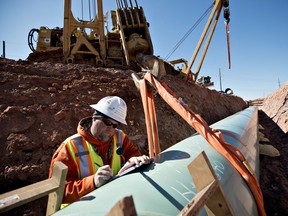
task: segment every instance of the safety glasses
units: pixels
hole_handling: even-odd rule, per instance
[[[117,128],[118,126],[118,124],[114,124],[108,119],[104,118],[102,119],[101,119],[103,123],[107,126],[113,126],[113,128]]]

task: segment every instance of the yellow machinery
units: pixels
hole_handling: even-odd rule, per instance
[[[62,48],[63,44],[63,36],[62,38],[63,33],[63,29],[57,28],[53,29],[49,29],[46,27],[41,26],[40,29],[36,29],[34,28],[30,30],[28,37],[28,44],[31,50],[34,52],[48,51],[55,50],[61,48]],[[37,48],[36,46],[36,50],[33,45],[34,34],[35,32],[38,33]]]
[[[186,76],[189,80],[193,82],[197,82],[199,80],[197,79],[203,63],[212,38],[219,19],[219,17],[223,7],[225,8],[224,11],[224,15],[226,27],[228,50],[228,56],[230,62],[230,52],[229,49],[230,48],[229,33],[228,24],[230,20],[229,0],[214,0],[212,11],[204,29],[201,36],[199,41],[189,63],[188,62],[187,60],[181,58],[170,62],[174,65],[181,63],[184,65],[181,70],[181,74]],[[203,51],[203,52],[196,70],[197,71],[193,73],[191,70],[192,66],[193,66],[202,46],[207,35],[208,35]],[[200,80],[201,84],[203,78],[201,76]],[[230,68],[230,63],[229,61],[229,66]]]
[[[116,0],[117,6],[117,11],[110,11],[113,27],[110,33],[105,27],[107,18],[103,14],[103,9],[102,0],[97,0],[97,14],[92,20],[80,20],[74,18],[71,8],[71,0],[65,0],[64,9],[64,26],[63,30],[58,28],[51,30],[45,27],[41,27],[40,30],[33,29],[29,32],[28,41],[31,50],[34,52],[48,51],[62,48],[65,62],[69,63],[95,60],[96,65],[102,66],[117,65],[129,65],[136,60],[136,55],[139,53],[146,55],[153,55],[153,47],[145,15],[142,7],[139,6],[136,0],[134,2],[125,0]],[[33,48],[33,36],[36,31],[38,34],[37,48]]]
[[[122,1],[117,0],[117,11],[111,11],[113,28],[112,32],[107,31],[105,34],[102,0],[97,0],[97,10],[98,12],[95,18],[89,21],[76,20],[73,16],[71,9],[71,0],[65,0],[64,19],[64,42],[63,47],[64,59],[68,62],[74,62],[74,60],[80,53],[80,56],[87,55],[95,55],[96,65],[109,65],[113,64],[130,65],[130,61],[135,59],[135,54],[138,52],[152,54],[153,51],[151,39],[143,9],[139,7],[136,0],[134,2],[134,6],[129,0],[130,6],[126,0]],[[92,31],[88,37],[85,31],[88,28]],[[75,36],[74,44],[68,39]]]
[[[94,63],[98,66],[107,66],[122,65],[126,66],[133,65],[141,66],[142,68],[151,70],[155,76],[159,78],[166,74],[179,74],[183,75],[192,82],[196,82],[219,18],[220,13],[223,7],[225,7],[224,16],[228,27],[230,13],[228,8],[229,4],[229,0],[215,0],[211,7],[212,11],[195,50],[189,63],[184,59],[179,59],[171,61],[167,61],[159,58],[153,55],[153,47],[146,18],[142,7],[138,6],[137,0],[116,0],[117,11],[110,11],[112,23],[112,32],[105,28],[108,21],[107,15],[103,16],[103,9],[102,0],[97,0],[97,12],[94,18],[89,20],[85,20],[75,19],[71,10],[71,0],[64,0],[64,29],[56,28],[51,30],[45,27],[41,27],[40,30],[33,29],[29,32],[28,41],[31,50],[36,52],[47,51],[58,49],[63,49],[64,62],[69,63],[86,62],[88,61]],[[196,72],[192,73],[191,69],[207,35],[208,35],[204,49],[198,66]],[[36,51],[33,46],[33,34],[38,31],[38,39]],[[183,69],[175,69],[176,64],[184,63]]]

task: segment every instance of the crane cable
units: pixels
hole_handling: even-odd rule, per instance
[[[84,14],[83,7],[83,0],[81,0],[81,5],[82,17],[82,21],[84,19],[83,14]]]
[[[181,45],[200,23],[203,19],[208,13],[212,9],[213,5],[213,3],[203,14],[197,21],[188,31],[180,40],[174,47],[167,55],[164,60],[168,60],[171,56],[179,47]],[[231,63],[230,44],[230,32],[229,28],[230,16],[229,4],[228,1],[225,5],[224,3],[225,10],[224,8],[224,13],[226,32],[227,45],[228,53],[228,68],[231,69]]]
[[[92,16],[94,17],[96,17],[96,2],[95,0],[91,0],[91,3],[90,0],[88,0],[88,4],[89,16],[89,20],[92,20]],[[81,0],[81,8],[82,22],[84,19],[84,5],[83,0]],[[92,11],[92,15],[91,14]]]
[[[186,33],[179,41],[174,47],[167,55],[165,58],[165,60],[168,60],[171,56],[179,47],[187,38],[195,29],[210,11],[211,11],[214,4],[212,4],[202,15],[196,22]]]
[[[127,0],[116,0],[117,7],[118,9],[123,8],[129,8],[129,4],[128,4]],[[133,2],[130,0],[129,1],[131,9],[132,8],[134,7]],[[134,0],[134,3],[138,9],[138,4],[137,0]]]
[[[96,13],[96,0],[93,0],[92,3],[92,7],[93,11],[91,12],[93,12],[92,16],[95,18],[97,14]]]
[[[88,4],[89,12],[89,20],[91,20],[91,11],[90,0],[88,0]]]

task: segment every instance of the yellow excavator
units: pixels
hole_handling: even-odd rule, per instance
[[[91,62],[97,66],[113,66],[117,65],[128,66],[139,66],[143,69],[147,69],[153,71],[153,75],[159,78],[166,74],[180,74],[185,76],[189,80],[195,83],[199,73],[215,29],[222,9],[224,7],[224,15],[228,27],[230,13],[228,8],[229,4],[229,0],[215,0],[211,6],[211,13],[200,39],[189,63],[184,59],[179,59],[168,61],[155,56],[153,52],[153,46],[149,30],[149,24],[146,20],[143,8],[137,4],[137,0],[116,0],[117,9],[110,11],[112,23],[112,30],[108,31],[108,13],[104,17],[102,0],[97,0],[97,12],[94,18],[89,20],[82,20],[74,18],[71,8],[71,0],[64,0],[64,28],[49,29],[46,27],[40,27],[40,29],[31,29],[28,36],[28,43],[30,48],[33,52],[34,58],[45,58],[45,56],[58,56],[54,53],[58,53],[62,60],[67,63]],[[197,70],[193,73],[191,69],[207,35],[208,37]],[[38,33],[37,47],[35,48],[33,44],[34,34]],[[180,69],[176,69],[176,65],[182,62],[184,66]]]

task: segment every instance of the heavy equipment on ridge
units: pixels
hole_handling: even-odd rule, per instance
[[[38,29],[33,28],[29,33],[28,38],[28,42],[30,49],[34,52],[27,58],[38,59],[44,59],[49,56],[49,53],[54,53],[53,57],[57,56],[61,56],[66,63],[91,62],[99,66],[113,66],[117,65],[132,66],[139,66],[144,69],[153,70],[155,76],[160,77],[166,74],[179,74],[183,75],[192,82],[196,82],[199,73],[205,57],[222,9],[224,7],[224,15],[227,27],[230,19],[229,4],[228,0],[217,0],[209,7],[212,11],[197,46],[189,63],[189,65],[187,60],[181,58],[170,61],[165,60],[154,55],[153,46],[149,30],[149,24],[146,19],[143,8],[137,4],[137,0],[116,0],[117,9],[110,11],[112,23],[112,32],[108,28],[108,12],[104,17],[102,0],[97,0],[97,13],[93,19],[89,20],[82,20],[74,18],[71,8],[71,0],[65,0],[64,9],[64,28],[49,29],[43,26]],[[191,69],[208,33],[209,33],[199,64],[194,74]],[[33,44],[34,34],[38,32],[38,39],[36,49]],[[180,63],[184,66],[180,69],[174,67]]]
[[[108,31],[108,12],[104,17],[103,10],[102,0],[97,0],[97,14],[92,20],[85,20],[75,19],[71,9],[72,5],[70,0],[65,0],[64,9],[64,28],[49,29],[43,26],[39,29],[31,29],[28,36],[28,42],[30,49],[34,52],[41,52],[62,49],[65,63],[81,62],[88,60],[92,61],[98,66],[125,65],[129,65],[137,60],[137,54],[146,55],[153,55],[153,47],[146,19],[143,8],[139,6],[136,0],[132,1],[123,1],[117,0],[117,10],[110,11],[112,23],[112,31]],[[37,46],[35,50],[33,43],[34,34],[36,31],[38,34]]]

